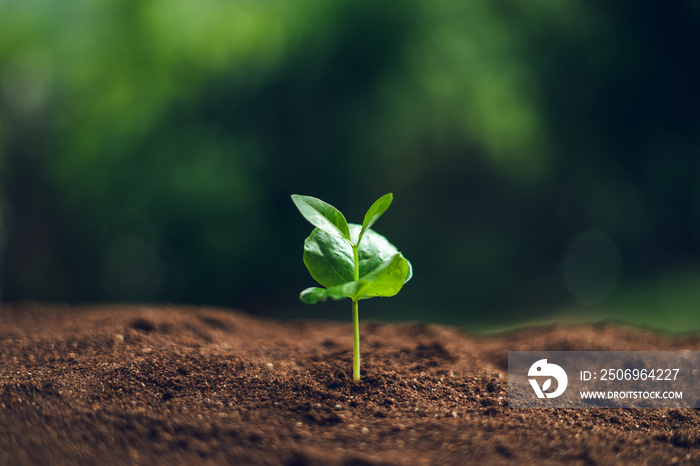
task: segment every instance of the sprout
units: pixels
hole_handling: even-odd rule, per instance
[[[353,333],[353,380],[360,381],[360,353],[358,300],[382,296],[395,296],[412,276],[412,267],[409,261],[383,236],[370,229],[389,207],[394,197],[390,192],[374,202],[365,215],[362,225],[348,223],[340,211],[326,202],[310,196],[292,195],[292,199],[301,213],[315,228],[305,241],[303,260],[312,277],[326,288],[310,287],[301,292],[300,297],[305,304],[315,304],[328,298],[337,300],[347,298],[352,299]]]

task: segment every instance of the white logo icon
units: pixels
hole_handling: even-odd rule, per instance
[[[548,363],[546,359],[542,359],[535,362],[529,369],[528,376],[533,376],[550,377],[543,384],[541,389],[536,379],[528,379],[538,398],[555,398],[561,395],[566,389],[568,382],[568,378],[566,373],[559,365]],[[548,393],[547,391],[551,386],[552,378],[557,379],[557,388],[554,392]]]

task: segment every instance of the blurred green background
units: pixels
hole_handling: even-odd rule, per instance
[[[361,317],[388,320],[411,319],[458,324],[479,331],[538,321],[615,319],[674,330],[700,329],[700,75],[697,48],[700,38],[700,2],[541,0],[387,0],[205,1],[163,0],[0,0],[0,300],[167,302],[225,305],[262,315],[291,318],[350,319],[349,301],[308,307],[298,301],[298,292],[314,284],[301,261],[303,241],[311,229],[295,209],[288,195],[296,193],[321,197],[358,223],[371,202],[386,192],[394,192],[395,204],[376,226],[414,263],[415,277],[396,298],[363,301]]]

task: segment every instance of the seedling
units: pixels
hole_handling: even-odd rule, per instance
[[[340,211],[326,202],[310,196],[292,195],[292,200],[301,213],[315,228],[305,241],[303,260],[312,277],[326,288],[310,287],[301,292],[300,299],[307,304],[315,304],[328,298],[336,300],[347,298],[352,299],[353,337],[353,380],[360,381],[360,350],[358,301],[375,297],[396,295],[407,281],[412,277],[412,267],[409,261],[383,236],[370,229],[391,205],[394,196],[390,193],[375,201],[365,215],[362,225],[348,223]]]

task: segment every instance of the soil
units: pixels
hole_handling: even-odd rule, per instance
[[[267,464],[271,465],[512,464],[700,464],[700,414],[693,409],[512,409],[507,406],[507,350],[700,350],[700,336],[669,337],[649,331],[612,325],[535,327],[491,336],[472,336],[454,328],[414,323],[396,325],[370,322],[361,325],[363,381],[356,383],[351,380],[352,337],[350,324],[267,320],[224,309],[184,307],[97,306],[87,307],[49,306],[27,303],[20,305],[0,305],[0,464]]]

